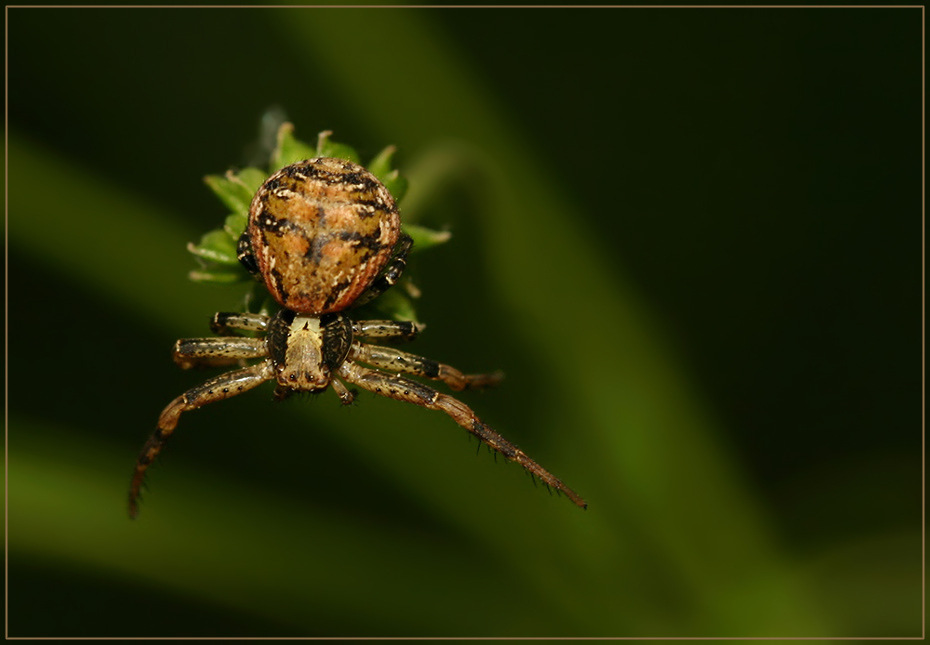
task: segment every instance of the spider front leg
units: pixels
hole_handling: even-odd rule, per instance
[[[389,347],[359,343],[354,343],[348,356],[350,360],[358,361],[393,372],[397,371],[442,381],[452,389],[457,391],[495,386],[503,379],[503,373],[499,371],[489,374],[464,374],[456,368],[410,353]]]
[[[222,335],[231,335],[237,330],[243,331],[266,332],[270,319],[268,315],[252,313],[217,312],[211,321],[211,329],[216,333]]]
[[[235,336],[183,339],[176,341],[173,351],[173,359],[182,368],[232,365],[246,359],[260,358],[267,355],[267,347],[264,339]]]
[[[444,412],[462,427],[509,460],[515,461],[546,484],[566,494],[573,503],[582,508],[587,508],[586,502],[557,478],[531,459],[526,454],[482,422],[468,406],[454,398],[415,381],[366,368],[347,360],[337,369],[337,374],[349,382],[377,394],[398,400],[416,404],[423,407]]]
[[[137,460],[129,491],[129,512],[131,519],[138,515],[138,499],[146,471],[161,451],[164,444],[175,429],[182,413],[216,401],[223,400],[247,391],[275,377],[273,363],[268,359],[261,363],[214,377],[201,385],[191,389],[175,399],[164,409],[159,418],[156,430],[147,441]]]
[[[348,405],[352,404],[357,392],[349,390],[343,383],[336,379],[334,379],[330,382],[332,387],[339,397],[343,405]]]
[[[353,321],[352,326],[354,335],[359,337],[392,340],[414,340],[423,329],[425,325],[409,321],[377,320],[365,320],[363,321]]]

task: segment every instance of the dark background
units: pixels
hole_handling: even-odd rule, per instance
[[[921,9],[310,10],[8,10],[9,634],[14,636],[287,635],[918,636],[921,632],[922,264]],[[515,467],[496,466],[446,420],[391,402],[361,401],[357,410],[340,410],[333,395],[273,407],[265,390],[184,417],[138,522],[127,525],[119,500],[135,457],[162,406],[200,377],[176,371],[166,353],[174,337],[205,335],[210,312],[236,305],[238,290],[190,284],[183,243],[218,225],[225,212],[199,179],[257,159],[259,120],[273,105],[284,109],[305,141],[325,128],[369,157],[391,142],[411,168],[438,142],[462,141],[486,166],[462,172],[416,213],[422,224],[453,230],[452,243],[414,258],[412,274],[424,293],[418,312],[430,328],[414,350],[472,371],[503,367],[509,379],[499,392],[469,395],[468,404],[592,502],[586,514],[531,488]],[[612,452],[586,422],[600,405],[630,398],[629,382],[641,383],[646,399],[681,415],[683,441],[651,431],[648,405],[635,415],[656,453]],[[635,448],[630,422],[605,408],[603,428]],[[708,489],[707,515],[686,496],[709,476],[728,497]],[[312,558],[315,578],[307,580],[296,553]],[[652,387],[668,372],[681,390]],[[626,315],[645,340],[628,340]],[[614,360],[626,342],[640,350]]]

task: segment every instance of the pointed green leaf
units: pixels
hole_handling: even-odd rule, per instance
[[[251,203],[251,198],[258,189],[264,182],[268,175],[260,169],[253,167],[246,167],[234,175],[233,180],[239,183],[247,189],[249,194],[249,203]]]
[[[356,151],[351,147],[347,145],[333,142],[329,140],[329,136],[333,133],[330,131],[324,131],[319,134],[317,148],[318,155],[324,157],[329,157],[348,160],[360,164],[360,158]]]
[[[243,270],[238,270],[233,267],[214,267],[208,268],[197,269],[190,271],[188,275],[189,279],[195,282],[222,284],[232,284],[241,282],[248,278],[248,273]]]
[[[203,235],[199,244],[195,246],[192,242],[188,244],[188,251],[199,257],[215,262],[227,265],[238,265],[236,250],[236,245],[224,230],[218,229],[209,232]]]
[[[419,251],[441,244],[447,241],[451,238],[451,232],[447,231],[438,231],[421,226],[412,224],[406,224],[402,227],[404,232],[410,236],[414,242],[412,252]]]
[[[403,198],[407,191],[408,185],[408,180],[400,174],[398,170],[394,170],[385,177],[382,181],[394,198],[396,202],[400,202]]]
[[[392,159],[397,149],[395,145],[391,145],[386,147],[371,161],[367,167],[370,172],[383,182],[389,174],[393,172]]]
[[[283,123],[279,129],[276,148],[272,155],[271,164],[271,170],[274,172],[290,164],[319,156],[316,149],[296,139],[293,135],[294,127],[292,123]]]
[[[396,151],[396,146],[391,145],[383,149],[371,162],[367,169],[378,178],[387,188],[397,202],[400,202],[406,192],[408,182],[405,177],[401,176],[398,170],[392,168],[392,164],[393,156]]]
[[[247,213],[253,196],[255,192],[264,180],[265,175],[261,170],[253,168],[245,168],[237,173],[230,170],[224,176],[210,175],[204,177],[204,181],[223,202],[228,207],[235,213]]]
[[[253,194],[240,183],[233,181],[230,177],[230,172],[226,176],[210,175],[204,177],[204,181],[226,206],[234,212],[247,212]]]
[[[245,230],[248,223],[248,218],[247,214],[235,213],[228,216],[224,223],[224,230],[228,236],[232,238],[237,243],[239,238]]]

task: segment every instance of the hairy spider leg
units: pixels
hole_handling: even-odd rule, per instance
[[[354,343],[347,358],[393,372],[402,372],[441,381],[456,391],[496,386],[503,378],[503,373],[499,371],[489,374],[480,374],[468,375],[451,366],[407,352],[390,347],[360,343]]]
[[[213,317],[210,324],[212,330],[216,333],[222,335],[233,335],[236,330],[259,332],[266,332],[270,320],[269,316],[262,314],[250,313],[218,312]]]
[[[526,454],[482,422],[468,406],[454,398],[415,381],[367,368],[348,360],[337,369],[337,374],[347,381],[379,395],[415,404],[428,409],[438,410],[446,413],[458,424],[509,460],[515,461],[546,484],[564,493],[573,503],[582,508],[587,508],[586,502],[557,478],[531,459]]]
[[[349,405],[355,400],[355,392],[350,390],[340,381],[336,379],[332,379],[330,383],[341,400],[343,405]]]
[[[413,244],[413,240],[409,235],[402,233],[394,247],[392,259],[387,263],[385,267],[366,290],[360,295],[352,305],[352,308],[356,308],[373,300],[396,284],[406,267],[406,258]]]
[[[273,363],[269,358],[262,362],[252,366],[229,372],[210,379],[204,383],[187,391],[175,399],[164,409],[159,418],[156,430],[147,441],[137,460],[129,491],[129,516],[134,519],[138,513],[138,499],[147,469],[159,454],[164,444],[176,428],[180,415],[184,412],[196,409],[210,403],[230,398],[253,388],[275,377]]]
[[[393,340],[414,340],[425,327],[425,325],[409,321],[373,320],[366,320],[362,321],[352,321],[353,335],[365,338]]]
[[[246,359],[260,358],[267,355],[266,341],[262,338],[257,338],[234,336],[186,339],[176,341],[173,351],[173,360],[184,369],[195,367],[234,365]]]

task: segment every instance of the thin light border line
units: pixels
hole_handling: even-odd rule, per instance
[[[5,319],[4,343],[5,347],[4,465],[5,598],[5,639],[10,640],[311,640],[560,640],[717,640],[721,641],[738,640],[924,640],[926,635],[926,335],[926,127],[925,5],[587,5],[144,5],[5,5],[5,179],[5,241],[4,245]],[[319,9],[386,9],[399,8],[422,9],[915,9],[920,8],[922,33],[921,52],[922,73],[921,160],[923,181],[921,195],[922,252],[922,388],[925,394],[922,403],[922,614],[922,635],[913,637],[9,637],[9,423],[9,350],[9,94],[9,9]]]
[[[909,9],[924,9],[925,5],[447,5],[421,5],[333,4],[331,5],[7,5],[6,9],[189,9],[588,9]]]

